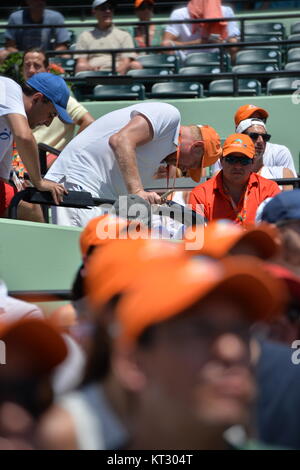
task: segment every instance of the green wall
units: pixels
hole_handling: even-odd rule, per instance
[[[53,289],[62,290],[69,289],[79,265],[80,261],[79,245],[78,241],[81,229],[62,227],[51,225],[4,219],[0,219],[0,278],[4,280],[10,290],[34,290]]]
[[[293,104],[290,95],[283,96],[266,96],[241,98],[237,97],[221,98],[209,98],[190,100],[168,100],[167,102],[177,107],[181,113],[182,119],[182,124],[208,124],[216,128],[223,140],[230,134],[234,132],[234,128],[233,117],[236,110],[241,105],[249,103],[255,104],[264,108],[269,112],[270,116],[268,122],[268,130],[272,135],[271,142],[285,145],[291,150],[296,166],[296,168],[299,172],[300,130],[300,105]],[[85,102],[84,105],[96,119],[111,111],[134,104],[134,102],[126,101],[115,101],[113,102]]]

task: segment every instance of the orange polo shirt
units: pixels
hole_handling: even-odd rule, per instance
[[[220,171],[219,173],[204,183],[197,186],[192,190],[189,201],[194,211],[202,213],[201,208],[195,206],[202,203],[204,211],[204,215],[208,221],[216,219],[230,219],[241,225],[245,225],[255,222],[255,217],[258,206],[268,197],[273,197],[280,192],[279,186],[275,182],[262,177],[256,173],[251,173],[245,192],[242,196],[236,208],[229,195],[224,192],[222,175],[224,171]]]

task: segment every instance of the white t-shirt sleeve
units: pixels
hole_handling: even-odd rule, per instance
[[[177,38],[181,37],[180,36],[182,25],[183,24],[170,24],[166,26],[165,31],[166,32],[168,32],[172,34]],[[170,20],[181,20],[185,19],[180,13],[178,10],[176,10],[171,13]]]
[[[179,128],[180,124],[180,114],[177,108],[173,106],[166,103],[160,103],[156,102],[154,103],[150,103],[137,105],[135,109],[131,113],[131,119],[136,115],[140,114],[145,116],[151,124],[153,132],[153,140],[154,140],[166,137],[173,133],[174,133],[173,143],[177,146]]]
[[[231,21],[227,23],[228,36],[229,38],[234,37],[240,36],[240,30],[236,21]],[[224,17],[232,18],[235,16],[233,11],[231,7],[222,7],[222,10]]]
[[[0,116],[4,116],[10,114],[20,114],[26,117],[26,115],[23,100],[22,89],[17,83],[10,79],[6,78],[0,78]]]
[[[276,166],[280,166],[285,168],[289,168],[294,174],[295,178],[297,175],[292,155],[290,151],[286,146],[280,145],[278,151],[276,158]]]

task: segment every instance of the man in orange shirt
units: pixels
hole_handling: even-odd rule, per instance
[[[261,202],[267,198],[272,197],[281,192],[278,186],[275,182],[268,180],[253,172],[253,164],[255,153],[255,148],[250,136],[243,134],[233,134],[227,138],[224,143],[221,161],[222,169],[218,174],[206,182],[197,186],[192,190],[189,202],[192,206],[192,209],[204,215],[208,221],[216,219],[229,219],[240,225],[245,226],[250,223],[254,223],[256,211]]]

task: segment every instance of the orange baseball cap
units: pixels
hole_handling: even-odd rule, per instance
[[[250,104],[246,104],[238,108],[236,112],[234,118],[236,128],[240,122],[251,117],[255,112],[259,112],[260,113],[262,118],[268,118],[269,114],[267,111],[262,108],[255,105]]]
[[[247,231],[228,220],[219,219],[211,222],[203,229],[196,226],[187,228],[185,235],[185,240],[192,243],[197,239],[197,230],[201,230],[201,235],[204,234],[202,247],[197,248],[193,252],[192,248],[188,253],[192,255],[199,254],[213,257],[218,259],[228,255],[228,252],[241,241],[244,241],[256,248],[261,259],[268,259],[278,253],[280,246],[279,234],[276,228],[268,224],[262,224],[255,226],[247,227]]]
[[[223,145],[223,152],[222,157],[226,157],[228,155],[232,153],[241,153],[249,158],[253,159],[255,155],[255,147],[251,139],[248,135],[244,134],[231,134],[225,141]]]
[[[19,348],[33,358],[34,364],[34,369],[40,373],[46,373],[52,371],[52,369],[60,364],[67,357],[67,348],[62,336],[59,333],[50,323],[39,319],[24,319],[14,322],[8,322],[0,321],[0,339],[4,341],[6,346],[17,349]],[[9,357],[6,359],[9,361]]]
[[[201,167],[196,169],[189,169],[189,175],[195,182],[199,182],[201,177],[202,172],[202,168],[210,166],[216,162],[222,156],[222,152],[221,143],[219,135],[215,130],[215,129],[207,125],[199,126],[201,125],[197,126],[200,128],[204,145],[204,152]]]
[[[88,251],[91,246],[95,246],[102,245],[112,240],[120,237],[120,234],[125,233],[128,225],[132,223],[125,219],[108,214],[105,214],[90,220],[83,230],[80,237],[80,246],[81,252],[83,257],[87,255]]]
[[[116,311],[116,330],[118,334],[116,340],[126,344],[134,343],[144,330],[151,326],[165,321],[183,312],[210,294],[217,295],[218,292],[227,293],[242,306],[246,317],[253,322],[260,320],[270,320],[280,313],[285,301],[284,289],[281,282],[266,273],[261,262],[252,257],[235,256],[227,258],[218,262],[205,258],[191,260],[183,259],[177,263],[176,270],[172,262],[165,261],[160,270],[149,268],[144,274],[144,284],[138,288],[127,293],[121,298]]]
[[[142,3],[146,1],[147,3],[151,3],[153,4],[155,3],[154,0],[135,0],[134,5],[135,8],[138,8]]]
[[[108,302],[113,296],[121,293],[133,283],[135,284],[139,282],[139,278],[144,276],[144,272],[148,269],[148,263],[151,262],[158,271],[166,259],[177,259],[185,256],[183,244],[156,239],[141,239],[133,240],[129,238],[125,240],[119,240],[113,241],[100,249],[96,249],[89,258],[87,265],[85,281],[88,301],[92,309],[96,309]]]

